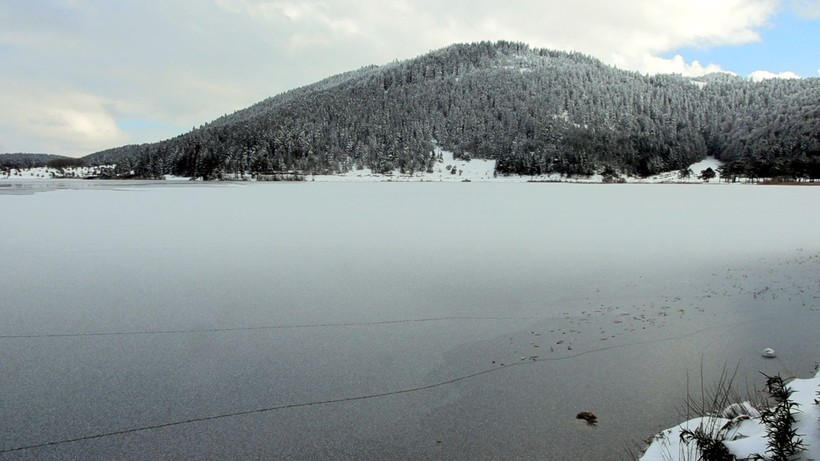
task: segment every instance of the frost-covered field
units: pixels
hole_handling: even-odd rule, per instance
[[[817,188],[471,183],[172,183],[32,181],[0,190],[0,459],[178,459],[182,458],[373,459],[616,459],[642,440],[685,420],[680,413],[689,381],[715,382],[724,366],[740,365],[738,381],[761,388],[760,372],[810,376],[818,359],[817,337],[820,260]],[[574,418],[582,410],[597,414],[595,427]],[[759,356],[765,346],[779,351],[776,361]]]

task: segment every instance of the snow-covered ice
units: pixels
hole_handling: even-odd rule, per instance
[[[281,409],[1,454],[5,459],[246,459],[250,458],[335,459],[617,459],[626,447],[680,421],[675,411],[686,394],[686,374],[702,367],[707,380],[727,362],[743,361],[742,374],[751,377],[785,367],[805,371],[815,363],[816,308],[820,214],[809,212],[818,189],[803,187],[720,187],[490,183],[305,183],[34,180],[2,183],[0,189],[0,387],[2,394],[1,450],[127,429],[265,408]],[[596,414],[596,428],[575,417],[582,410]],[[778,350],[777,361],[759,356],[765,346]]]

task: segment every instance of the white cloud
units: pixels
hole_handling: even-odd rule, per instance
[[[545,2],[538,0],[525,0],[502,5],[490,0],[477,0],[467,3],[451,3],[434,0],[403,1],[399,0],[337,0],[333,2],[303,1],[219,0],[219,5],[232,12],[241,12],[254,20],[272,27],[281,26],[286,18],[291,28],[276,44],[282,46],[297,45],[301,48],[349,45],[365,48],[374,56],[387,60],[409,57],[456,42],[505,39],[525,42],[535,46],[581,51],[627,69],[651,73],[672,69],[687,74],[720,70],[715,64],[681,63],[679,58],[663,59],[661,54],[683,46],[718,46],[752,42],[760,39],[757,31],[777,9],[780,0],[698,0],[683,2],[676,0],[613,0],[606,2],[583,0],[572,2]]]
[[[775,73],[767,71],[761,70],[752,72],[749,76],[750,80],[758,82],[770,79],[801,79],[801,77],[795,73],[790,71],[779,73]]]
[[[678,74],[690,77],[695,77],[718,72],[729,73],[716,64],[703,65],[697,60],[687,64],[682,56],[676,55],[672,58],[667,59],[650,55],[646,55],[643,63],[639,66],[642,71],[649,73],[657,73]]]
[[[19,91],[13,91],[20,85],[3,82],[4,92],[0,93],[0,105],[4,108],[0,113],[0,131],[7,147],[17,152],[23,149],[12,149],[13,142],[28,137],[38,140],[23,151],[52,153],[57,152],[68,155],[84,154],[100,146],[114,146],[127,143],[130,138],[117,125],[114,115],[117,103],[91,94],[77,92],[70,90],[56,90],[48,88],[29,88]]]

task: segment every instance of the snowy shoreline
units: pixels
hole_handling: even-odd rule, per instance
[[[663,431],[655,436],[639,461],[676,461],[702,459],[696,443],[693,441],[688,444],[682,442],[682,434],[688,431],[703,430],[715,439],[720,440],[732,455],[738,459],[753,459],[756,454],[767,454],[768,446],[767,427],[760,415],[754,408],[739,415],[727,415],[729,409],[737,405],[732,405],[719,416],[706,416],[695,418]],[[791,459],[798,461],[807,461],[820,459],[820,406],[817,401],[820,396],[820,369],[813,378],[795,379],[785,385],[794,392],[789,400],[797,404],[795,410],[791,413],[794,419],[793,426],[805,449]],[[749,403],[744,402],[743,406],[750,407]]]
[[[435,154],[440,157],[432,172],[401,173],[397,170],[391,173],[376,173],[369,169],[353,169],[345,173],[333,174],[283,174],[284,179],[293,176],[298,176],[299,180],[314,182],[470,182],[541,183],[602,184],[732,184],[820,185],[815,182],[768,182],[763,178],[753,181],[740,177],[736,183],[722,182],[718,169],[723,163],[713,158],[708,158],[689,166],[690,173],[688,177],[682,176],[680,171],[670,171],[647,177],[639,177],[623,175],[605,177],[601,174],[586,176],[551,174],[526,176],[522,175],[495,175],[496,161],[475,159],[471,160],[455,159],[453,153],[437,148]],[[19,170],[10,170],[6,176],[0,176],[0,184],[11,181],[48,180],[79,180],[98,179],[100,172],[99,167],[84,167],[60,169],[44,167]],[[220,182],[268,182],[254,178],[250,173],[238,176],[228,173]],[[171,181],[191,181],[192,178],[167,175],[162,180]],[[716,174],[713,178],[705,180],[699,178],[701,172],[710,169]]]

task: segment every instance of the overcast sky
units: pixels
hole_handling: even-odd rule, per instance
[[[502,39],[526,42],[532,46],[581,51],[618,67],[647,73],[672,72],[694,75],[716,70],[730,71],[746,76],[752,74],[818,77],[820,67],[820,0],[457,0],[0,0],[0,152],[38,152],[79,156],[115,146],[166,139],[278,93],[366,65],[408,59],[452,43]]]

